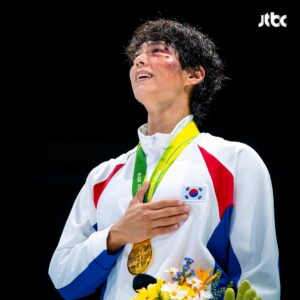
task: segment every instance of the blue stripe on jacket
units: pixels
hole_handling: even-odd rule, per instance
[[[229,233],[230,229],[230,224],[233,208],[231,204],[225,211],[221,220],[219,224],[216,228],[208,243],[207,247],[213,256],[215,260],[215,273],[217,270],[221,271],[221,277],[217,285],[217,289],[222,291],[220,299],[224,299],[222,297],[226,287],[232,280],[235,289],[239,279],[241,275],[241,268],[236,256],[231,245]]]
[[[110,254],[105,250],[89,264],[87,268],[80,274],[68,285],[62,288],[58,289],[58,291],[64,299],[76,299],[90,294],[96,291],[99,286],[105,282],[111,270],[114,266],[118,257],[124,248],[123,246],[120,250],[114,254]]]

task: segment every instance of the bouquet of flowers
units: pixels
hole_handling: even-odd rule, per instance
[[[138,290],[136,296],[131,299],[134,300],[205,300],[214,298],[210,289],[210,285],[213,281],[218,280],[220,276],[217,272],[210,277],[210,269],[203,271],[198,269],[194,270],[189,266],[194,262],[191,258],[185,257],[184,260],[183,266],[181,271],[175,268],[173,268],[166,270],[170,275],[173,282],[168,282],[158,277],[156,284],[149,284],[148,286]]]

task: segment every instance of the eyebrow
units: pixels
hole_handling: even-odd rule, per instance
[[[161,41],[147,41],[149,42],[145,42],[146,45],[149,46],[162,45],[168,48],[172,47],[172,45],[165,43],[167,42]],[[144,43],[143,43],[143,44],[140,45],[134,53],[133,58],[135,58],[138,54],[139,56],[140,50],[141,52],[141,47]]]
[[[161,45],[167,46],[167,44],[163,41],[148,41],[150,42],[146,42],[146,44],[151,46],[154,45],[158,45],[163,44]]]

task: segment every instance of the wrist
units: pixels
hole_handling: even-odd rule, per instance
[[[109,233],[107,237],[107,249],[108,253],[113,253],[119,250],[126,242],[123,240],[122,235],[119,229],[118,228],[117,224],[114,224],[110,229]]]

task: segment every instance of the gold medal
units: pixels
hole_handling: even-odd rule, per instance
[[[152,259],[152,254],[153,256],[150,240],[146,240],[146,241],[140,243],[134,244],[132,249],[129,255],[127,264],[129,272],[134,275],[137,275],[142,273],[146,270],[147,270],[149,266]]]

